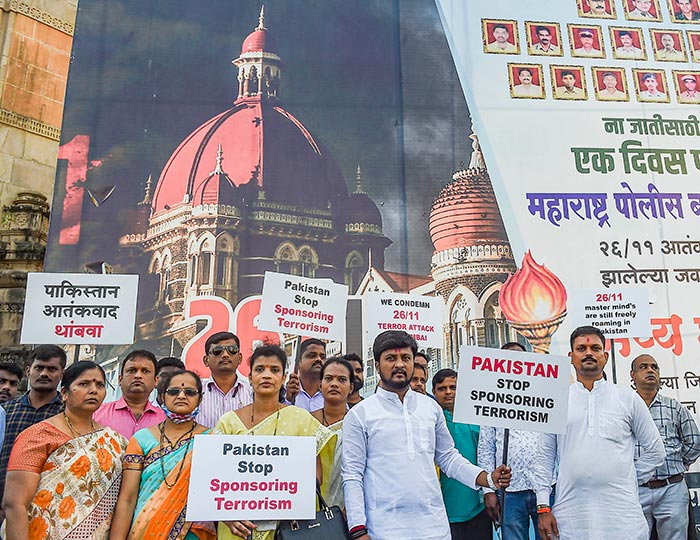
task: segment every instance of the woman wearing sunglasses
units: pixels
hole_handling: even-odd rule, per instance
[[[202,395],[202,382],[195,372],[179,370],[163,375],[159,382],[158,391],[162,408],[166,415],[166,420],[156,426],[140,430],[130,440],[123,461],[123,477],[109,540],[139,539],[158,540],[213,540],[216,536],[214,524],[185,522],[185,518],[194,435],[210,432],[208,428],[197,423],[196,419]]]
[[[322,482],[324,477],[330,475],[335,443],[335,435],[303,409],[293,406],[288,406],[279,402],[279,393],[284,382],[287,359],[285,352],[276,345],[264,345],[254,350],[250,360],[250,381],[255,395],[252,404],[223,415],[216,424],[215,433],[234,435],[260,435],[313,436],[316,440],[317,468],[317,479]],[[218,524],[218,540],[226,540],[247,538],[251,535],[253,540],[273,540],[277,522],[268,522],[232,521]]]

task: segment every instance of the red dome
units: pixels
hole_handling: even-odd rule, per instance
[[[441,251],[453,248],[467,247],[482,244],[509,243],[488,173],[483,169],[471,168],[457,173],[453,176],[453,181],[443,187],[434,202],[431,211],[429,222],[430,235],[436,251]]]
[[[245,39],[242,45],[241,54],[253,52],[267,52],[276,53],[277,51],[276,46],[271,37],[266,29],[257,28]]]
[[[288,205],[296,205],[327,209],[328,204],[348,195],[345,181],[336,163],[326,150],[299,121],[284,109],[265,100],[240,101],[231,109],[209,120],[194,130],[175,150],[161,173],[153,198],[153,213],[158,214],[189,200],[194,205],[221,202],[223,198],[230,200],[226,193],[241,187],[264,190],[267,201]],[[226,176],[210,177],[217,164],[217,148],[222,144],[223,166]]]

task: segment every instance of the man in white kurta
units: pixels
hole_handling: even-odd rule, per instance
[[[489,475],[460,455],[449,432],[440,406],[430,397],[412,391],[409,385],[413,370],[413,356],[418,348],[414,339],[405,332],[388,331],[377,336],[373,349],[376,366],[382,382],[376,393],[358,404],[347,413],[343,423],[342,473],[348,523],[352,539],[391,540],[418,538],[425,540],[450,540],[450,530],[436,471],[435,464],[446,474],[473,489],[478,486],[505,487],[509,484],[510,470],[502,465]]]
[[[608,356],[604,349],[604,338],[598,329],[591,327],[579,327],[571,335],[572,350],[569,354],[577,375],[577,381],[570,386],[567,432],[563,435],[541,434],[536,470],[539,531],[543,538],[566,540],[599,540],[605,538],[632,540],[649,540],[649,531],[638,496],[638,480],[644,482],[651,478],[656,467],[663,464],[665,456],[663,442],[643,400],[629,388],[617,386],[603,379],[603,372]],[[549,497],[556,461],[559,465],[554,504],[549,513]],[[637,442],[644,451],[635,468],[635,446]]]

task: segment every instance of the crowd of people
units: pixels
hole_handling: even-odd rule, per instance
[[[603,334],[596,327],[580,327],[571,334],[571,362],[577,376],[570,389],[567,431],[560,436],[508,430],[508,465],[503,464],[505,430],[454,422],[458,373],[442,368],[429,380],[430,360],[407,332],[386,331],[375,338],[372,354],[380,382],[373,394],[362,396],[364,365],[361,357],[353,353],[326,359],[324,342],[313,338],[301,342],[291,374],[284,350],[268,343],[255,349],[249,361],[249,378],[240,376],[241,352],[239,338],[230,332],[213,333],[206,342],[204,362],[211,374],[205,381],[176,358],[158,359],[147,350],[133,350],[120,362],[120,399],[106,404],[106,376],[100,365],[83,360],[66,367],[66,352],[54,345],[37,346],[26,369],[28,391],[17,395],[23,372],[13,364],[0,364],[0,423],[3,439],[0,454],[0,486],[4,522],[0,536],[6,540],[94,538],[107,540],[142,539],[274,539],[277,521],[188,522],[186,516],[194,437],[211,433],[233,435],[306,436],[316,439],[316,479],[327,502],[344,510],[350,539],[369,540],[423,539],[491,540],[494,526],[501,528],[503,540],[528,540],[532,526],[536,539],[595,540],[608,536],[634,540],[681,540],[689,537],[689,493],[683,475],[700,454],[700,432],[691,414],[677,400],[659,394],[659,365],[650,354],[639,355],[631,364],[632,389],[608,383],[603,372],[608,358]],[[502,348],[525,351],[521,343],[508,343]]]

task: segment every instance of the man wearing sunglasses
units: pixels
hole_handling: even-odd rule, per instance
[[[253,393],[248,381],[236,373],[241,361],[240,344],[239,338],[231,332],[219,332],[210,336],[205,343],[206,354],[203,359],[203,363],[210,369],[211,378],[204,381],[203,396],[201,401],[198,422],[203,425],[212,428],[224,413],[241,408],[252,403]]]
[[[154,354],[146,350],[134,350],[127,354],[122,363],[119,381],[122,397],[115,402],[105,403],[94,413],[94,420],[103,425],[110,427],[128,439],[138,430],[156,425],[165,420],[165,415],[162,409],[150,402],[149,397],[156,384],[157,361]]]

